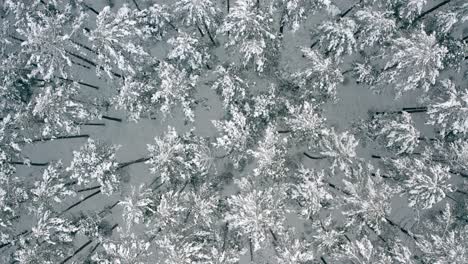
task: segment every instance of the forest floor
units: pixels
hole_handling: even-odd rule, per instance
[[[337,101],[324,105],[324,114],[330,126],[334,127],[339,131],[350,130],[360,120],[369,118],[369,111],[397,110],[405,107],[419,106],[418,94],[407,94],[403,97],[395,99],[395,94],[389,91],[376,93],[367,86],[356,83],[355,79],[346,75],[346,81],[337,87]],[[107,115],[122,118],[123,122],[104,120],[105,126],[83,126],[81,134],[89,134],[91,138],[121,146],[118,152],[117,159],[123,162],[145,157],[147,153],[147,145],[153,142],[154,138],[163,134],[169,125],[175,127],[179,132],[186,131],[191,128],[191,124],[185,125],[181,113],[176,113],[173,117],[163,120],[142,119],[138,123],[125,121],[125,112],[109,109]],[[67,165],[71,160],[73,151],[78,149],[84,143],[84,139],[63,140],[31,144],[25,147],[24,152],[30,159],[39,162],[55,160],[60,160]],[[311,34],[303,28],[310,28],[320,22],[320,16],[309,18],[306,25],[293,34],[289,32],[285,33],[280,67],[286,69],[291,65],[304,65],[305,60],[298,51],[300,47],[309,46],[311,42]],[[198,96],[206,98],[210,108],[206,109],[200,108],[196,110],[195,133],[204,136],[216,136],[216,131],[210,120],[222,119],[223,115],[221,105],[214,92],[206,84],[199,87],[200,94]],[[121,193],[124,195],[131,191],[131,186],[137,186],[144,183],[151,183],[155,176],[150,173],[147,165],[141,163],[127,167],[124,174],[129,175]],[[116,195],[108,196],[100,195],[73,209],[70,213],[77,213],[81,211],[97,211],[121,198]],[[416,224],[415,222],[405,222],[411,212],[406,206],[399,206],[399,200],[396,198],[392,212],[393,219],[404,227]],[[93,72],[83,70],[79,73],[83,80],[103,87],[99,92],[112,94],[115,88],[98,79]],[[371,159],[371,154],[380,154],[370,145],[361,142],[358,149],[358,156],[365,159]],[[430,127],[425,125],[423,119],[419,116],[424,114],[413,114],[422,134],[429,136],[433,133]],[[110,217],[110,223],[122,223],[120,207],[116,207]],[[87,0],[88,4],[98,11],[103,8],[105,1],[96,1]],[[34,168],[20,167],[17,173],[24,176],[34,173]],[[227,60],[229,55],[223,53],[224,48],[220,47],[216,54],[220,61]],[[324,161],[317,161],[303,160],[312,167],[319,167],[325,165]],[[347,63],[343,64],[343,71],[354,62],[352,56]],[[164,50],[156,49],[153,55],[158,56],[164,56]],[[114,0],[114,9],[118,8],[124,1]],[[343,9],[347,7],[351,1],[343,1]],[[81,193],[82,197],[89,195],[92,191]],[[258,77],[256,81],[261,86],[262,79]],[[219,41],[222,46],[222,37]]]

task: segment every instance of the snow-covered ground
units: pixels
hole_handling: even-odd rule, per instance
[[[155,137],[163,137],[168,130],[168,126],[174,127],[180,135],[193,128],[197,136],[209,138],[213,143],[220,134],[211,121],[222,120],[228,116],[219,97],[211,88],[214,77],[213,71],[217,66],[227,62],[241,63],[243,58],[225,48],[226,36],[217,33],[216,38],[218,46],[210,50],[212,58],[209,62],[210,70],[203,71],[196,86],[197,91],[195,97],[205,99],[204,103],[196,106],[194,123],[184,123],[184,113],[177,108],[164,120],[161,115],[156,115],[152,118],[144,117],[137,122],[129,121],[125,110],[117,110],[111,107],[101,114],[124,119],[120,122],[105,119],[95,120],[91,122],[103,122],[106,126],[81,126],[80,134],[87,134],[91,138],[107,144],[120,146],[116,160],[121,163],[148,157],[148,144],[155,144]],[[425,93],[420,90],[408,92],[398,98],[391,84],[378,93],[368,85],[357,83],[352,73],[345,73],[343,82],[336,86],[336,100],[327,102],[320,106],[327,128],[333,127],[339,133],[350,131],[359,142],[356,148],[356,163],[358,159],[382,169],[383,174],[387,173],[381,160],[370,157],[374,155],[393,155],[385,147],[374,142],[368,142],[358,129],[362,121],[370,120],[374,111],[399,111],[406,107],[428,106],[421,99]],[[291,73],[308,66],[308,60],[302,56],[301,48],[308,47],[316,40],[311,33],[323,20],[332,18],[323,11],[309,17],[295,33],[286,28],[281,44],[280,52],[276,55],[280,62],[274,71],[258,73],[250,69],[242,74],[248,81],[253,95],[266,90],[276,82],[275,76],[285,73]],[[118,171],[122,178],[121,190],[109,196],[100,193],[66,213],[77,217],[82,212],[97,212],[132,194],[132,189],[143,184],[150,185],[160,175],[150,172],[148,163],[136,163]],[[78,151],[86,142],[86,138],[79,138],[26,144],[22,150],[22,154],[35,162],[48,162],[60,160],[68,167],[73,158],[73,151]],[[389,197],[391,208],[390,213],[386,216],[399,226],[395,229],[418,230],[425,227],[422,220],[428,211],[422,210],[418,212],[408,206],[407,197],[400,195]],[[96,76],[93,68],[87,70],[82,67],[74,65],[72,69],[75,79],[99,86],[97,91],[88,87],[81,87],[84,98],[110,98],[118,94],[118,82],[108,82]],[[240,171],[231,168],[229,158],[214,159],[215,169],[209,173],[215,174],[232,173],[232,177],[238,180],[255,174],[256,159],[249,159],[248,165]],[[301,153],[320,146],[302,146],[287,149],[296,163],[315,170],[329,170],[331,164],[329,159],[310,160]],[[433,126],[426,124],[428,117],[427,113],[412,113],[411,117],[421,136],[431,138],[436,136]],[[287,226],[294,226],[300,234],[309,232],[313,235],[311,220],[300,219],[293,211],[287,214]],[[94,9],[100,11],[110,2],[114,4],[111,10],[116,11],[124,5],[135,8],[133,1],[120,0],[106,1],[88,1],[84,2]],[[36,167],[17,166],[16,175],[33,179],[41,178],[42,172]],[[112,225],[117,224],[124,229],[123,206],[117,205],[106,218]],[[148,48],[152,57],[163,60],[167,57],[170,47],[166,42]],[[219,194],[222,201],[238,192],[240,188],[231,180],[227,180]],[[339,65],[341,72],[349,70],[355,61],[362,59],[360,55],[345,56]],[[60,203],[58,212],[95,191],[79,192],[76,196]],[[273,260],[276,253],[272,244],[261,249],[273,259],[261,262],[258,258],[253,263],[282,263],[278,260]],[[395,237],[404,240],[404,244],[419,254],[412,239],[400,231]],[[21,223],[15,226],[16,234],[32,224],[26,215],[21,217]],[[141,223],[135,225],[131,231],[146,240],[147,231]],[[252,262],[249,247],[245,245],[239,264]],[[334,1],[340,13],[350,7],[355,1]],[[346,175],[340,172],[331,176],[329,181],[339,186]],[[94,14],[89,11],[86,26],[92,29],[96,27]],[[375,232],[366,231],[375,246],[381,243]],[[442,1],[416,1],[424,3],[424,11]],[[77,263],[83,261],[87,254],[83,251],[72,259]],[[86,240],[82,235],[73,242],[78,249]],[[353,231],[348,234],[352,241],[359,240],[361,234]],[[452,180],[454,186],[463,186],[463,180],[454,176]],[[164,263],[158,257],[154,256],[144,263]],[[345,221],[345,217],[332,210],[336,221]],[[154,1],[138,1],[139,7],[143,9]],[[439,202],[433,208],[434,212],[444,207],[446,202]],[[256,146],[266,139],[260,137],[250,151],[256,150]],[[112,240],[119,241],[119,233],[113,232]],[[216,1],[219,7],[225,8],[226,1]],[[82,44],[91,45],[87,39],[78,39]],[[172,4],[172,1],[162,0],[157,4]],[[210,41],[206,35],[202,40],[208,46]],[[224,152],[218,150],[213,156],[221,156]],[[464,204],[464,198],[460,198],[456,205]],[[425,143],[421,143],[417,151],[422,151]],[[92,52],[84,51],[93,60]],[[134,263],[130,259],[120,263]],[[176,32],[170,32],[168,36],[175,36]],[[231,0],[231,6],[235,5],[237,1]],[[260,1],[267,6],[270,1]],[[365,263],[372,263],[373,259],[368,259]],[[12,254],[6,250],[1,254]],[[194,30],[193,26],[185,31]],[[335,200],[341,203],[341,197]],[[99,247],[96,252],[103,251]],[[304,263],[292,261],[288,263]]]

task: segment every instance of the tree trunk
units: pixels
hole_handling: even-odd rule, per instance
[[[280,22],[279,32],[280,36],[283,36],[284,30],[284,28],[285,22],[283,21]]]
[[[192,211],[191,208],[186,215],[183,222],[185,225],[187,223],[190,215]]]
[[[187,180],[184,185],[181,189],[181,190],[178,191],[178,194],[182,193],[188,185],[188,184],[190,180]]]
[[[203,32],[199,26],[198,24],[196,25],[199,32],[202,38],[204,37],[204,33]]]
[[[96,123],[91,122],[87,123],[82,123],[78,125],[91,126],[105,126],[105,123]]]
[[[109,212],[116,206],[120,203],[120,200],[117,201],[111,205],[107,206],[104,207],[98,214],[98,216],[103,217]]]
[[[36,166],[48,166],[49,164],[48,162],[42,163],[32,162],[28,163],[19,161],[11,161],[7,163],[14,165],[19,165]]]
[[[71,41],[71,42],[82,48],[83,48],[97,55],[98,54],[95,50],[90,47],[76,41],[72,40]]]
[[[77,190],[77,192],[83,192],[97,189],[101,188],[101,185],[97,185],[97,186],[90,187]]]
[[[212,35],[209,30],[207,25],[205,21],[203,23],[206,31],[213,45],[215,46],[217,45]]]
[[[79,201],[75,203],[68,207],[59,214],[59,216],[63,214],[77,206],[89,199],[93,197],[94,196],[99,195],[97,194],[101,193],[101,190],[99,190],[85,197]]]
[[[327,185],[332,188],[348,196],[352,196],[350,195],[352,194],[344,190],[339,187],[338,188],[335,184],[328,182],[327,181]]]
[[[164,186],[164,182],[161,183],[155,187],[153,188],[152,189],[152,190],[156,190],[162,186],[163,184]]]
[[[21,38],[20,38],[13,35],[10,35],[8,36],[15,40],[19,42],[23,42],[26,40]]]
[[[423,141],[437,141],[437,139],[436,138],[422,137],[418,137],[418,140]]]
[[[424,107],[410,107],[404,108],[401,110],[409,113],[423,112],[427,112],[427,107],[423,106]]]
[[[310,47],[311,49],[315,47],[319,42],[317,39]]]
[[[393,178],[389,176],[384,174],[380,174],[379,176],[386,179],[390,179]],[[371,173],[371,177],[372,176],[374,177],[378,175],[375,173]]]
[[[13,241],[9,241],[11,242],[7,242],[0,245],[0,249],[4,248],[4,247],[12,245]],[[21,236],[30,232],[29,230],[26,230],[22,232],[16,235],[15,234],[15,239]]]
[[[90,84],[85,82],[72,80],[73,79],[62,78],[64,77],[57,76],[58,79],[59,77],[59,79],[71,82],[75,82],[81,85],[89,87],[94,89],[99,90],[99,87],[95,85]],[[37,79],[40,80],[42,79]],[[42,81],[44,81],[43,79]]]
[[[378,159],[382,159],[385,158],[379,155],[376,155],[372,154],[371,157],[371,158]],[[418,152],[411,152],[413,153],[409,153],[407,154],[416,155],[422,155],[422,153]],[[432,159],[434,161],[438,161],[433,159]]]
[[[55,140],[62,139],[67,139],[84,138],[89,138],[89,136],[88,134],[84,134],[82,135],[78,135],[64,136],[60,136],[52,138],[52,137],[37,139],[31,140],[34,142]]]
[[[92,68],[88,66],[72,60],[72,64],[74,64],[87,69],[89,70]]]
[[[339,14],[339,18],[343,18],[349,14],[356,6],[362,2],[363,1],[360,1],[354,4],[350,7],[344,12]]]
[[[100,88],[97,86],[86,83],[80,81],[76,82],[81,85],[96,89],[97,90]]]
[[[403,112],[412,113],[423,113],[428,111],[428,108],[424,106],[422,107],[410,107],[402,108],[402,110],[394,111],[377,111],[372,114],[376,115],[389,113],[387,114],[402,114]]]
[[[379,239],[385,243],[387,243],[387,241],[379,234],[372,228],[368,225],[370,224],[365,223],[366,227],[374,233]],[[364,221],[363,219],[362,221]]]
[[[101,118],[104,119],[118,122],[122,122],[122,119],[120,118],[112,117],[104,115],[102,115]]]
[[[66,51],[66,53],[70,55],[87,63],[93,66],[93,67],[97,67],[97,64],[94,62],[80,55],[73,53],[69,51]]]
[[[132,0],[137,9],[137,10],[141,11],[141,10],[136,0]]]
[[[99,15],[99,12],[92,7],[83,2],[83,6],[84,6],[89,10],[94,13],[94,14]]]
[[[157,180],[161,178],[158,176],[154,178],[154,180],[147,186],[149,187],[153,186],[157,181]]]
[[[353,72],[353,69],[349,69],[347,70],[346,70],[340,73],[343,75]]]
[[[451,0],[446,0],[442,2],[433,7],[426,11],[422,13],[417,17],[413,20],[412,24],[413,24],[417,21],[421,19],[427,15],[438,9],[443,6],[451,2]]]
[[[350,244],[352,242],[348,235],[347,234],[343,234],[343,235]]]
[[[230,12],[230,0],[227,0],[227,14],[231,13]],[[229,38],[230,34],[230,31],[227,31],[227,35]]]
[[[2,249],[2,248],[10,245],[11,243],[12,242],[7,242],[5,243],[4,243],[0,245],[0,249]]]
[[[92,255],[100,245],[100,242],[98,242],[90,251],[87,257],[88,259],[91,258]]]
[[[94,62],[84,57],[68,51],[65,52],[70,55],[87,63],[93,66],[94,67],[98,67],[98,65]],[[122,75],[117,73],[113,71],[111,71],[111,74],[118,78],[122,78]],[[101,66],[100,68],[102,68]]]
[[[69,186],[77,184],[79,182],[76,180],[72,180],[74,181],[71,181],[67,183],[64,184],[64,186]]]
[[[387,217],[385,217],[385,219],[390,225],[398,228],[401,232],[410,237],[416,241],[418,240],[416,236],[412,235],[409,231],[402,227],[397,224],[391,220]]]
[[[283,8],[282,14],[281,15],[280,20],[279,35],[282,36],[284,32],[284,28],[286,23],[285,18],[286,12],[286,8]]]
[[[226,246],[226,242],[228,231],[228,225],[227,221],[224,228],[223,237],[222,252],[223,254],[225,251]]]
[[[65,263],[75,256],[90,244],[94,241],[91,240],[89,240],[79,248],[71,255],[61,262],[61,264],[64,264]]]
[[[33,142],[41,142],[57,140],[62,139],[66,139],[83,138],[89,138],[89,136],[88,134],[84,134],[82,135],[78,135],[66,136],[50,137],[34,139],[30,140]],[[20,141],[16,141],[15,143],[26,143],[26,141],[24,140]]]
[[[253,247],[252,242],[250,237],[249,239],[250,259],[252,263],[254,260]]]
[[[119,162],[118,169],[121,169],[127,167],[127,166],[139,163],[142,163],[147,161],[151,159],[151,157],[145,157],[141,158],[134,160],[126,162],[120,163]]]
[[[110,209],[112,209],[120,203],[120,201],[116,201],[113,205],[110,206]]]
[[[320,156],[312,156],[309,154],[305,152],[302,152],[304,153],[302,154],[310,159],[317,160],[326,159],[326,157]]]
[[[175,30],[178,31],[177,27],[169,21],[166,22]]]

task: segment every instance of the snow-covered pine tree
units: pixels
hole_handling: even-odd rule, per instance
[[[220,136],[216,138],[216,142],[213,143],[214,147],[223,151],[224,153],[222,157],[229,157],[233,162],[235,167],[239,166],[241,161],[245,160],[248,157],[246,152],[250,145],[249,138],[251,127],[245,114],[237,108],[232,106],[229,113],[230,118],[226,120],[213,120],[212,122],[216,129],[220,132]]]
[[[316,140],[317,140],[320,135],[325,128],[324,123],[326,120],[320,112],[318,105],[305,101],[302,105],[295,106],[289,105],[288,108],[288,113],[289,117],[284,117],[284,122],[288,128],[282,132],[290,132],[294,141],[298,142],[299,145]]]
[[[236,182],[240,189],[240,193],[229,197],[227,203],[229,207],[229,211],[226,215],[225,220],[229,222],[229,226],[238,233],[238,235],[246,240],[246,246],[251,256],[251,261],[255,261],[253,257],[257,251],[271,247],[271,243],[277,240],[280,235],[284,232],[282,223],[286,220],[285,209],[283,205],[285,197],[285,190],[281,186],[275,187],[270,187],[262,189],[257,189],[252,182],[245,178]]]
[[[86,34],[92,44],[92,47],[97,54],[96,63],[93,63],[96,68],[97,75],[100,77],[103,70],[111,80],[116,77],[121,77],[121,74],[113,72],[113,68],[117,68],[125,74],[133,75],[140,70],[141,64],[149,54],[141,44],[142,37],[144,38],[143,32],[137,25],[136,17],[138,17],[138,11],[132,10],[126,4],[114,13],[109,6],[104,7],[99,13],[96,18],[96,28]]]
[[[322,209],[326,208],[329,203],[333,198],[333,194],[327,188],[327,184],[324,173],[323,171],[317,171],[303,167],[302,165],[298,170],[296,174],[297,182],[295,181],[290,184],[290,191],[291,199],[296,200],[299,206],[298,211],[299,215],[305,219],[312,219],[316,218]]]
[[[259,185],[262,181],[270,182],[275,179],[286,177],[288,170],[285,165],[286,161],[286,151],[287,139],[281,139],[276,127],[277,126],[271,125],[265,129],[265,134],[263,137],[263,141],[259,143],[257,147],[253,150],[248,150],[247,152],[256,159],[256,166],[253,170],[254,177],[259,177]]]
[[[371,176],[372,172],[362,166],[357,168],[357,169],[353,176],[356,179],[344,180],[345,187],[344,190],[349,194],[344,199],[344,204],[343,213],[347,218],[346,227],[354,226],[353,227],[357,226],[362,231],[366,231],[372,233],[379,235],[382,233],[385,224],[391,212],[391,198],[395,195],[396,191],[388,185],[380,175],[375,176]]]
[[[429,117],[428,124],[435,125],[440,129],[440,133],[445,136],[452,133],[455,134],[466,134],[468,131],[468,121],[467,117],[468,107],[468,91],[456,86],[453,82],[447,79],[440,82],[442,93],[435,94],[436,98],[433,99],[433,103],[428,108],[428,113]]]
[[[156,144],[147,144],[148,151],[150,154],[150,158],[146,163],[150,165],[150,171],[159,176],[162,182],[167,182],[171,184],[183,184],[192,180],[201,181],[211,167],[212,159],[209,149],[208,143],[201,137],[196,136],[192,130],[180,136],[174,128],[169,126],[163,136],[154,138]]]
[[[299,92],[304,99],[315,98],[321,98],[334,100],[336,96],[336,91],[337,85],[343,82],[343,77],[338,65],[333,58],[327,58],[317,51],[307,48],[303,48],[302,50],[304,57],[308,60],[308,64],[306,68],[300,71],[293,73],[291,76],[293,83],[299,87]]]
[[[392,263],[392,259],[390,257],[386,252],[385,249],[371,242],[367,236],[364,236],[363,238],[355,240],[343,246],[343,251],[339,253],[338,258],[342,261],[347,261],[365,264],[377,263],[382,264],[388,264]]]
[[[172,50],[168,54],[168,59],[174,61],[174,64],[180,66],[184,68],[189,72],[198,71],[206,66],[210,57],[208,53],[208,49],[202,45],[198,39],[184,32],[180,32],[177,37],[172,38],[167,41],[172,47]]]
[[[30,68],[30,77],[34,77],[46,80],[51,80],[56,74],[66,79],[71,77],[70,69],[72,66],[72,60],[76,55],[78,47],[73,40],[80,35],[87,17],[85,13],[74,13],[70,5],[66,5],[61,13],[44,10],[35,10],[34,12],[25,14],[24,21],[18,29],[17,27],[15,36],[17,40],[21,41],[21,50],[22,56],[28,57],[24,68]]]
[[[276,37],[272,28],[273,19],[269,10],[265,7],[259,7],[256,0],[238,0],[232,8],[225,18],[224,22],[218,30],[220,34],[228,35],[228,39],[225,45],[228,49],[234,47],[239,52],[241,64],[245,67],[250,64],[253,64],[256,71],[261,72],[269,65],[265,65],[276,49]]]
[[[466,224],[458,224],[452,206],[447,203],[444,209],[436,217],[434,221],[426,222],[422,231],[424,232],[422,238],[416,244],[419,249],[423,253],[422,256],[423,261],[441,263],[452,263],[457,264],[465,262],[468,251],[468,243],[467,239],[468,231]]]
[[[416,128],[410,114],[404,111],[402,114],[395,114],[375,116],[370,123],[371,136],[376,138],[379,141],[387,148],[398,155],[412,153],[417,147],[421,138],[420,132]]]
[[[46,167],[43,172],[40,180],[34,182],[34,186],[31,190],[30,198],[36,206],[43,207],[47,209],[52,210],[61,204],[62,202],[76,194],[72,187],[69,183],[69,179],[67,178],[61,160]]]
[[[291,264],[305,264],[315,259],[312,248],[312,244],[302,237],[298,237],[298,233],[293,230],[289,230],[280,237],[277,245],[276,246],[276,252],[275,256],[276,260],[280,263]]]
[[[375,10],[369,7],[367,7],[362,9],[355,12],[355,17],[358,27],[357,31],[358,31],[357,35],[358,45],[360,50],[364,50],[375,45],[381,45],[385,43],[391,39],[397,28],[395,27],[397,26],[395,21],[392,17],[392,13],[388,11]]]
[[[135,14],[135,20],[143,35],[145,39],[155,39],[161,42],[171,30],[175,30],[174,19],[173,15],[170,11],[168,6],[155,3],[147,8],[140,11]]]
[[[104,250],[97,253],[93,255],[91,259],[96,262],[105,264],[118,263],[128,263],[143,264],[148,262],[151,258],[151,251],[149,250],[151,243],[139,237],[134,233],[129,232],[125,232],[123,229],[118,227],[117,230],[117,239],[107,238],[102,242],[102,246]]]
[[[215,37],[215,33],[218,27],[219,21],[219,17],[221,12],[217,6],[216,2],[211,0],[178,0],[174,5],[174,12],[177,17],[182,20],[182,23],[186,26],[195,28],[198,30],[202,37],[207,34],[212,44],[216,45]]]
[[[80,131],[80,126],[100,117],[100,109],[98,100],[88,102],[80,98],[79,91],[81,90],[77,82],[58,81],[56,82],[45,83],[46,86],[39,92],[29,104],[30,112],[30,116],[25,116],[25,122],[30,120],[37,124],[41,131],[42,137],[78,134]]]
[[[73,251],[74,247],[73,243],[74,235],[78,230],[78,227],[71,222],[71,221],[61,217],[54,216],[53,212],[43,207],[31,207],[32,229],[25,234],[20,236],[16,246],[12,261],[16,261],[20,263],[49,263],[60,262],[69,254]]]
[[[332,3],[326,0],[315,0],[311,1],[305,0],[278,0],[277,3],[278,7],[277,8],[281,10],[280,24],[279,29],[279,33],[283,35],[285,27],[289,28],[294,32],[298,30],[300,26],[309,16],[314,14],[319,11],[323,10],[327,10],[331,9]]]
[[[358,145],[359,141],[355,139],[354,135],[351,134],[347,131],[341,133],[337,132],[333,129],[324,130],[319,138],[316,146],[310,145],[310,147],[313,151],[317,151],[321,158],[325,158],[329,159],[332,163],[331,167],[332,173],[336,167],[345,172],[348,172],[351,166],[356,158],[356,148]]]
[[[152,194],[151,190],[142,184],[137,188],[133,185],[131,189],[131,194],[126,197],[121,201],[120,200],[119,205],[123,207],[123,216],[125,224],[125,232],[130,232],[133,225],[142,224],[144,221],[144,216],[147,212],[145,211],[152,211],[151,207],[153,207],[154,200],[151,198]]]
[[[215,70],[216,78],[213,83],[211,87],[221,97],[224,109],[226,110],[230,109],[232,104],[237,104],[244,101],[249,91],[249,86],[247,82],[243,80],[241,76],[239,76],[239,70],[235,67],[236,66],[232,64],[228,66],[218,66]]]
[[[379,82],[386,84],[392,85],[396,91],[397,96],[401,96],[405,92],[417,89],[419,88],[426,92],[436,83],[436,80],[444,66],[444,58],[448,51],[447,48],[438,43],[435,35],[429,35],[422,29],[421,29],[408,36],[402,36],[392,40],[390,50],[384,55],[385,65],[379,77]]]
[[[130,76],[125,79],[118,93],[113,99],[116,108],[126,110],[130,121],[137,121],[143,117],[151,117],[157,113],[161,114],[163,119],[173,115],[174,108],[177,106],[181,107],[186,120],[193,122],[195,117],[194,110],[196,103],[194,96],[198,76],[189,73],[183,69],[179,70],[176,66],[171,63],[159,61],[154,65],[148,66],[147,72],[143,75]]]
[[[110,145],[105,145],[107,144],[92,139],[88,139],[87,143],[81,147],[79,151],[73,151],[73,159],[70,164],[66,169],[70,174],[70,178],[77,181],[78,186],[89,187],[91,183],[96,183],[100,185],[100,189],[103,194],[109,195],[119,189],[120,183],[120,177],[118,172],[119,166],[118,162],[116,160],[116,152],[120,146]]]
[[[447,197],[447,195],[455,191],[455,189],[450,180],[452,177],[448,166],[434,162],[424,156],[422,157],[406,157],[389,160],[387,161],[395,172],[395,176],[403,181],[401,188],[401,193],[407,195],[409,202],[408,206],[420,209],[429,209]]]
[[[344,18],[334,21],[327,20],[320,24],[317,29],[317,33],[315,33],[319,36],[318,43],[319,47],[325,54],[329,55],[335,59],[335,60],[339,59],[344,55],[350,55],[355,51],[356,47],[356,40],[354,34],[357,29],[356,22],[350,18]]]

